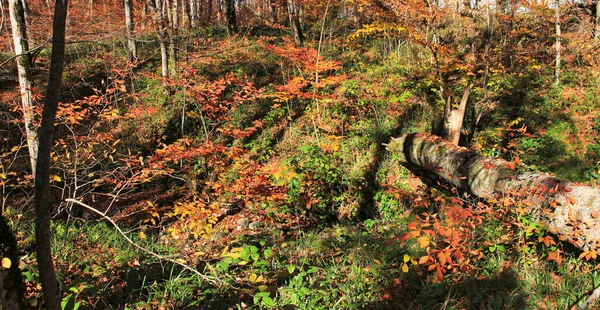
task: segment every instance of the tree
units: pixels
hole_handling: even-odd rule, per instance
[[[33,124],[33,102],[32,95],[31,64],[31,56],[29,52],[29,47],[28,42],[23,4],[21,0],[9,0],[9,9],[15,53],[17,57],[18,76],[22,110],[23,110],[25,129],[32,171],[32,175],[36,176],[36,163],[38,151],[38,142],[37,131]]]
[[[595,38],[598,39],[600,38],[600,1],[596,1],[595,4],[595,34]]]
[[[303,45],[304,38],[300,23],[299,14],[300,8],[299,10],[299,5],[296,1],[292,0],[287,0],[287,6],[288,16],[294,42],[298,45]]]
[[[161,73],[163,78],[167,78],[169,75],[169,65],[168,67],[169,56],[167,44],[168,40],[167,28],[168,28],[167,12],[166,3],[162,0],[148,0],[148,4],[154,21],[156,23],[159,42],[161,54]]]
[[[555,0],[554,4],[555,14],[555,18],[556,40],[555,45],[556,50],[555,69],[555,83],[556,85],[560,84],[561,59],[561,36],[560,13],[560,0]]]
[[[53,200],[50,190],[50,179],[51,151],[53,143],[54,125],[61,93],[62,77],[64,66],[65,44],[65,34],[68,0],[56,0],[55,5],[53,23],[52,48],[50,68],[42,115],[41,125],[39,131],[39,146],[34,187],[36,216],[35,224],[36,252],[41,284],[44,296],[45,308],[50,310],[61,309],[60,291],[54,268],[51,250],[50,214]]]
[[[225,0],[225,9],[226,27],[228,35],[232,35],[233,33],[237,32],[236,17],[235,0]]]
[[[515,169],[517,164],[500,159],[486,158],[466,149],[456,146],[436,136],[425,134],[410,134],[392,140],[388,146],[388,151],[400,156],[404,162],[427,170],[459,189],[483,198],[496,199],[496,194],[511,198],[516,205],[527,210],[547,227],[549,232],[559,235],[585,251],[595,251],[600,245],[600,189],[574,184],[570,182],[557,179],[545,173],[535,172],[518,173]]]
[[[137,51],[136,44],[134,36],[134,22],[133,1],[131,0],[124,0],[125,18],[127,31],[128,43],[128,49],[130,58],[137,58]]]

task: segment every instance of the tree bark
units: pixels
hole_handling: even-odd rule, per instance
[[[134,34],[134,17],[133,4],[133,0],[124,0],[124,5],[127,35],[128,39],[128,48],[130,59],[134,59],[137,58],[137,51]]]
[[[596,1],[595,4],[596,13],[595,20],[595,33],[594,31],[595,38],[596,40],[600,39],[600,1]]]
[[[560,84],[561,61],[561,35],[560,12],[560,0],[555,0],[554,4],[555,8],[555,17],[556,43],[555,41],[556,48],[555,71],[555,84],[558,85]]]
[[[299,12],[300,11],[297,3],[292,0],[287,0],[287,6],[288,16],[294,42],[298,45],[303,45],[304,38],[300,23]]]
[[[561,180],[544,173],[536,172],[517,173],[514,169],[515,165],[502,159],[487,158],[432,135],[411,134],[392,139],[387,150],[400,156],[406,163],[423,168],[434,173],[457,188],[483,198],[494,199],[499,195],[510,195],[515,201],[515,205],[524,208],[540,222],[546,225],[549,232],[556,234],[583,250],[597,250],[600,243],[600,189],[584,186]]]
[[[9,0],[9,10],[15,53],[17,57],[18,76],[22,111],[23,109],[24,122],[28,148],[30,157],[30,161],[33,175],[35,176],[36,172],[36,163],[38,151],[38,142],[37,131],[33,124],[34,107],[33,103],[32,94],[31,63],[31,57],[29,50],[25,19],[23,4],[20,0]]]
[[[61,93],[65,48],[65,29],[67,14],[68,0],[56,0],[53,21],[52,50],[50,68],[42,115],[41,125],[39,131],[39,146],[34,189],[35,195],[36,221],[35,219],[36,253],[44,299],[44,308],[52,310],[61,308],[61,301],[59,287],[55,272],[51,250],[50,214],[53,200],[50,190],[49,180],[51,159],[51,150],[53,143],[54,124]]]
[[[446,102],[444,114],[444,136],[447,140],[456,145],[459,145],[460,136],[466,110],[468,100],[470,93],[470,84],[468,84],[464,91],[463,95],[460,102],[458,109],[453,109],[450,98]]]
[[[168,78],[169,74],[168,57],[169,59],[168,47],[167,45],[169,40],[167,32],[168,25],[167,14],[167,9],[164,1],[158,0],[148,0],[148,5],[150,9],[152,17],[157,25],[157,36],[158,36],[161,54],[161,74],[163,78]]]
[[[237,30],[237,26],[235,6],[235,1],[233,0],[225,0],[225,15],[226,23],[227,35],[231,35],[238,31]]]
[[[23,303],[24,293],[25,289],[18,262],[19,260],[16,239],[11,228],[10,227],[2,214],[0,212],[0,259],[5,258],[9,258],[11,262],[10,268],[6,269],[0,266],[0,309],[25,309]]]

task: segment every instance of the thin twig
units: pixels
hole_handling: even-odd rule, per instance
[[[104,213],[84,203],[74,199],[65,199],[66,202],[74,203],[79,205],[99,215],[113,225],[115,228],[126,240],[129,243],[135,248],[145,253],[155,257],[160,260],[164,260],[170,262],[183,268],[195,274],[204,280],[210,283],[215,285],[219,285],[219,284],[235,288],[230,284],[216,277],[204,275],[197,270],[177,260],[170,258],[164,256],[154,252],[137,244],[127,236],[117,224],[109,217]]]
[[[17,55],[15,55],[11,57],[4,61],[5,62],[0,63],[0,67],[4,66],[4,65],[18,57],[20,57],[29,53],[32,53],[38,50],[47,45],[50,41],[50,39],[47,40],[47,41],[40,45],[34,48]]]

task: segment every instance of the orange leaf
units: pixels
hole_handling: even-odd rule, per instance
[[[429,259],[429,256],[424,256],[419,259],[419,264],[422,265],[426,263]]]
[[[591,217],[594,218],[598,218],[600,215],[598,212],[593,211],[592,213],[591,211]]]
[[[425,236],[424,236],[417,238],[417,241],[419,244],[421,248],[426,248],[430,243],[429,239]]]
[[[444,276],[441,270],[442,269],[438,267],[436,271],[436,277],[438,281],[442,282],[444,280]]]
[[[439,252],[438,254],[438,258],[440,262],[442,265],[446,265],[446,257],[443,252]]]

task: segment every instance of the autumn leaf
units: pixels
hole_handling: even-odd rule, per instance
[[[408,273],[409,269],[408,265],[405,263],[402,265],[402,272],[407,273]]]
[[[436,277],[438,281],[442,282],[444,280],[444,276],[442,272],[440,267],[439,266],[436,270]]]
[[[429,256],[424,256],[419,259],[419,264],[422,265],[426,263],[429,259]]]
[[[446,265],[446,257],[443,252],[439,252],[438,254],[438,258],[440,262],[442,265]]]
[[[424,236],[417,238],[417,241],[419,244],[421,248],[426,248],[430,243],[429,239],[425,236]]]
[[[12,264],[10,259],[6,257],[2,258],[1,262],[1,266],[4,268],[8,269],[10,268]]]

